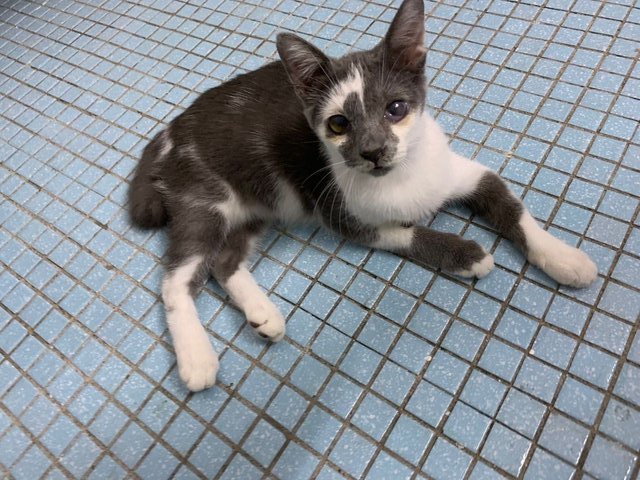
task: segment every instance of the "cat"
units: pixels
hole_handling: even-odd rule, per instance
[[[330,58],[319,49],[289,32],[277,35],[277,49],[280,59],[205,92],[148,143],[137,166],[129,189],[129,211],[133,224],[143,228],[168,227],[168,246],[162,296],[177,359],[179,374],[189,390],[197,391],[214,386],[219,360],[199,319],[193,299],[204,282],[213,275],[259,335],[274,342],[284,338],[285,319],[253,279],[244,262],[262,231],[274,220],[289,223],[312,218],[351,241],[396,253],[416,262],[467,277],[485,277],[495,265],[492,256],[476,242],[421,226],[416,223],[445,205],[457,201],[488,220],[498,232],[521,249],[529,261],[560,283],[581,288],[596,280],[597,268],[587,255],[545,232],[496,173],[453,152],[443,131],[424,108],[426,92],[423,0],[404,0],[383,40],[371,50],[351,53],[338,59]]]

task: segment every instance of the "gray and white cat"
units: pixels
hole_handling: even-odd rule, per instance
[[[214,385],[219,359],[198,319],[194,298],[200,286],[213,274],[259,335],[276,342],[284,336],[286,321],[253,279],[244,262],[261,232],[271,221],[293,222],[312,217],[352,241],[393,252],[419,263],[444,269],[464,277],[485,277],[494,266],[493,257],[475,242],[415,224],[449,202],[460,202],[486,218],[505,237],[514,242],[534,264],[560,283],[581,288],[596,280],[597,268],[587,255],[545,232],[494,172],[451,151],[444,133],[424,109],[425,97],[424,0],[404,0],[382,42],[373,49],[332,59],[294,34],[279,34],[276,45],[281,59],[205,92],[151,141],[145,149],[129,190],[130,214],[134,224],[146,228],[168,227],[167,273],[163,281],[162,294],[181,378],[192,392]]]

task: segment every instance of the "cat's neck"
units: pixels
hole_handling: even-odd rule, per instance
[[[449,158],[450,152],[447,138],[435,121],[428,113],[423,112],[415,120],[407,138],[406,153],[397,165],[386,175],[378,177],[352,169],[336,159],[332,159],[332,167],[335,180],[344,195],[348,209],[362,221],[372,224],[382,224],[390,222],[416,222],[427,212],[435,212],[442,204],[446,195],[449,175]]]

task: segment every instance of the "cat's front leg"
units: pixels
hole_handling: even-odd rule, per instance
[[[526,209],[520,200],[511,193],[503,180],[495,173],[477,162],[472,161],[452,153],[451,158],[455,184],[452,194],[452,199],[460,201],[485,218],[494,225],[500,234],[512,241],[523,251],[530,263],[538,267],[559,283],[575,287],[584,287],[592,283],[597,278],[597,267],[585,253],[576,248],[570,246],[541,228]]]
[[[262,222],[253,222],[235,228],[228,234],[224,245],[217,257],[212,269],[215,278],[245,315],[247,321],[257,334],[264,338],[274,342],[281,340],[285,333],[285,322],[284,318],[278,309],[259,286],[246,266],[245,261],[263,227]]]
[[[175,198],[171,206],[172,210],[168,233],[169,245],[166,256],[166,272],[162,285],[162,298],[165,306],[167,322],[173,343],[180,377],[190,391],[199,391],[214,386],[219,363],[217,354],[213,348],[207,333],[200,321],[194,301],[197,293],[209,276],[212,262],[225,240],[226,232],[226,220],[222,214],[206,208],[189,204],[188,197]]]
[[[440,232],[421,226],[404,226],[398,223],[384,224],[376,226],[363,224],[345,208],[340,207],[335,209],[327,207],[321,212],[324,225],[349,240],[372,247],[393,252],[409,258],[423,265],[442,269],[455,274],[466,277],[482,277],[489,273],[494,265],[493,258],[487,251],[474,241],[467,240],[458,235],[444,232]],[[337,205],[343,205],[341,200]]]
[[[494,267],[493,257],[482,247],[474,241],[467,240],[458,235],[437,231],[421,226],[415,226],[407,227],[395,225],[378,227],[375,233],[375,240],[368,242],[371,246],[401,254],[423,265],[439,268],[464,277],[485,277]]]
[[[169,248],[167,254],[167,272],[163,281],[162,295],[166,310],[168,324],[175,350],[180,377],[191,391],[199,391],[214,385],[218,367],[218,357],[211,344],[205,329],[200,322],[194,301],[196,293],[212,273],[245,315],[248,322],[259,335],[272,341],[283,339],[285,328],[285,321],[277,308],[259,287],[245,266],[244,262],[263,226],[261,221],[250,221],[235,225],[225,214],[225,209],[216,207],[204,208],[200,206],[183,204],[176,215],[172,215],[169,233]]]

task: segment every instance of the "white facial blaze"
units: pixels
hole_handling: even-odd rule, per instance
[[[361,103],[364,111],[364,82],[360,68],[355,63],[352,67],[348,76],[332,88],[328,96],[328,99],[323,110],[323,118],[327,118],[333,115],[339,114],[343,114],[344,104],[347,98],[353,93],[357,95]]]
[[[406,117],[397,123],[391,125],[391,129],[393,133],[398,139],[396,155],[395,160],[401,162],[406,158],[407,152],[410,146],[414,145],[417,141],[422,133],[421,128],[414,128],[416,125],[416,118],[419,118],[419,114],[413,112],[409,112]]]
[[[321,112],[321,117],[324,123],[330,117],[334,115],[344,115],[344,103],[351,93],[355,93],[360,100],[364,112],[364,80],[360,69],[355,63],[352,67],[348,76],[333,87],[330,91],[327,99]],[[335,161],[342,162],[338,149],[347,139],[346,135],[333,136],[329,137],[326,134],[326,128],[323,123],[317,130],[318,135],[324,142],[330,152],[332,161],[337,158],[340,159]]]

